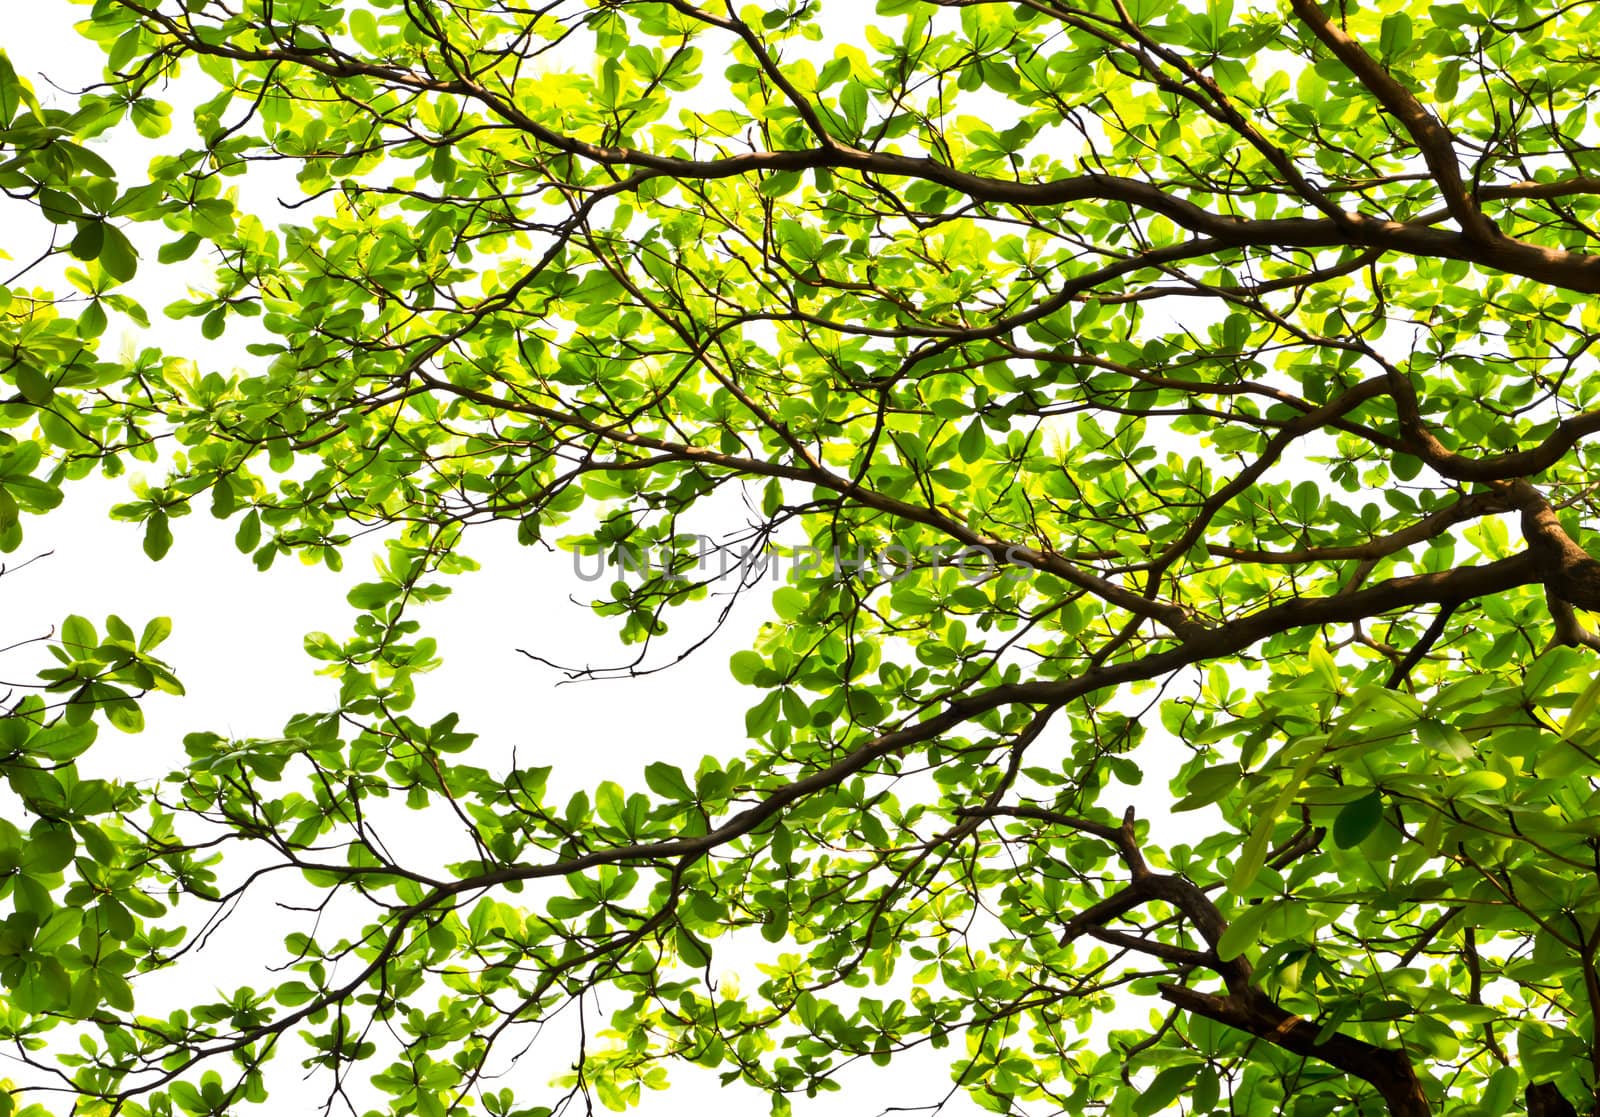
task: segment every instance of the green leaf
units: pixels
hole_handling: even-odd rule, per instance
[[[651,789],[669,801],[692,801],[696,796],[679,767],[662,762],[654,762],[645,767],[645,779]]]
[[[71,994],[71,978],[60,962],[53,958],[33,957],[25,963],[13,990],[14,1006],[24,1012],[40,1014],[58,1010],[69,1001]]]
[[[1335,844],[1341,848],[1352,848],[1358,845],[1377,829],[1382,820],[1384,807],[1382,795],[1376,790],[1344,805],[1336,816],[1332,831]]]
[[[1452,60],[1441,65],[1435,85],[1434,98],[1437,104],[1447,104],[1454,101],[1458,95],[1461,67],[1458,61]]]
[[[66,618],[61,627],[61,640],[63,645],[75,654],[81,656],[98,645],[99,641],[95,626],[84,617],[77,615],[71,615]]]
[[[859,134],[865,122],[868,100],[865,88],[859,82],[851,81],[846,83],[840,94],[840,106],[844,113],[849,132],[853,134]]]
[[[144,727],[143,713],[137,704],[131,701],[109,701],[104,708],[106,719],[114,727],[123,732],[133,734],[141,732]]]
[[[1385,16],[1381,25],[1379,40],[1380,50],[1385,59],[1392,59],[1407,52],[1413,40],[1412,18],[1405,11],[1398,11]]]
[[[137,254],[132,244],[121,230],[109,223],[99,222],[103,239],[97,256],[99,264],[106,274],[116,280],[125,282],[132,279],[137,269]]]
[[[35,114],[39,112],[37,104],[26,82],[17,75],[5,52],[0,51],[0,127],[9,126],[16,117],[20,108],[26,105],[33,107]]]
[[[173,541],[167,513],[157,510],[146,519],[142,547],[143,551],[150,559],[158,561],[168,553]]]
[[[1521,1078],[1516,1069],[1509,1067],[1500,1067],[1491,1074],[1486,1084],[1479,1104],[1485,1114],[1496,1114],[1512,1112],[1521,1084]]]
[[[746,713],[746,733],[753,738],[764,736],[777,724],[781,709],[783,691],[771,691],[762,701]]]
[[[393,583],[383,582],[381,583],[364,583],[353,588],[347,595],[348,602],[355,608],[369,611],[383,607],[400,596],[405,587]]]
[[[71,254],[78,259],[87,261],[95,259],[100,256],[105,240],[106,223],[97,219],[90,219],[79,223],[77,233],[69,247]]]
[[[748,651],[742,651],[734,654],[730,662],[730,669],[735,680],[743,685],[751,685],[765,665],[761,656],[754,652]]]
[[[45,375],[30,364],[20,363],[13,368],[12,373],[17,389],[26,400],[33,405],[43,407],[52,401],[54,394],[54,387]]]
[[[24,873],[34,876],[59,872],[69,864],[76,850],[76,843],[70,830],[64,826],[52,824],[38,824],[31,830],[22,851],[21,869]]]
[[[677,928],[675,937],[679,957],[686,966],[695,969],[701,969],[709,964],[711,957],[710,949],[680,924]]]
[[[1569,740],[1590,720],[1600,700],[1600,673],[1596,673],[1574,703],[1565,721],[1562,734],[1563,738]]]
[[[1447,798],[1458,796],[1499,790],[1507,785],[1507,778],[1503,773],[1489,770],[1479,770],[1462,773],[1445,782],[1444,793]]]
[[[97,299],[85,306],[78,318],[78,332],[80,337],[93,338],[101,336],[104,332],[108,323],[104,300]],[[80,441],[74,432],[70,437],[73,445]],[[53,441],[61,442],[53,437]]]
[[[369,53],[376,53],[379,48],[379,34],[377,22],[372,13],[364,8],[356,8],[349,12],[349,30],[361,49]]]
[[[166,640],[172,630],[172,623],[169,617],[157,617],[152,619],[147,623],[139,640],[138,649],[141,653],[146,653],[157,647]]]
[[[1244,906],[1230,921],[1218,941],[1216,949],[1219,957],[1225,961],[1237,958],[1256,945],[1267,921],[1277,906],[1273,900]]]
[[[237,549],[245,553],[249,553],[253,551],[259,546],[261,538],[261,530],[259,514],[253,509],[242,518],[236,533],[235,542]]]
[[[29,752],[55,762],[63,762],[77,757],[91,745],[97,736],[97,731],[93,723],[74,725],[59,720],[31,735],[26,743]]]
[[[1169,1107],[1191,1084],[1198,1068],[1196,1063],[1185,1062],[1165,1067],[1157,1073],[1135,1102],[1132,1109],[1136,1117],[1149,1117]]]
[[[172,264],[188,259],[202,243],[202,239],[198,234],[191,232],[185,234],[174,241],[163,245],[158,250],[158,262],[162,264]]]
[[[53,912],[34,936],[33,949],[41,953],[51,953],[67,945],[77,938],[83,922],[82,911],[72,907],[64,907]]]
[[[1274,800],[1266,810],[1260,813],[1242,848],[1228,883],[1229,890],[1237,895],[1243,892],[1253,883],[1263,866],[1271,837],[1277,823],[1295,797],[1310,771],[1328,747],[1326,740],[1301,758]]]
[[[962,433],[959,444],[959,452],[963,461],[969,464],[975,463],[982,459],[988,447],[988,438],[981,422],[975,419]]]

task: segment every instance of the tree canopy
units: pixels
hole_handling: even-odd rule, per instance
[[[104,71],[41,101],[37,59],[0,58],[0,180],[9,228],[49,231],[0,291],[0,545],[10,552],[74,481],[138,464],[160,477],[114,508],[160,560],[197,507],[233,524],[242,561],[339,563],[356,539],[381,538],[387,559],[307,648],[339,682],[338,703],[251,738],[193,732],[180,771],[136,781],[94,727],[137,731],[144,692],[182,689],[156,653],[167,626],[67,619],[40,687],[0,720],[9,797],[0,832],[0,1029],[16,1061],[0,1113],[243,1114],[310,1073],[330,1112],[527,1117],[633,1105],[689,1063],[763,1091],[779,1116],[853,1064],[945,1047],[955,1088],[997,1114],[1600,1114],[1600,635],[1600,564],[1586,551],[1597,506],[1600,304],[1599,7],[1583,2],[1176,4],[1142,0],[794,0],[742,8],[715,0],[93,0],[78,28],[104,50]],[[717,629],[731,587],[770,598],[770,619],[711,702],[748,704],[745,740],[710,740],[569,796],[549,769],[473,742],[471,709],[430,723],[407,712],[437,651],[418,606],[443,596],[492,524],[604,565],[593,605],[627,647],[588,674],[648,672]],[[184,1008],[153,1008],[152,981],[202,965],[205,937],[247,897],[283,887],[297,926],[249,975],[207,976]],[[573,1069],[555,1082],[516,1069],[529,1046],[562,1042]],[[390,852],[396,827],[438,834],[437,857]],[[198,319],[194,346],[158,321]]]

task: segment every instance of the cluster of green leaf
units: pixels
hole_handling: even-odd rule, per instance
[[[125,455],[152,462],[156,455],[144,430],[146,416],[112,402],[138,390],[140,376],[160,356],[151,350],[132,363],[101,360],[97,349],[111,317],[146,328],[150,319],[137,301],[117,288],[134,276],[138,257],[122,226],[161,194],[159,188],[120,190],[112,167],[85,142],[103,126],[93,105],[76,112],[42,108],[30,82],[0,55],[0,191],[34,203],[54,253],[68,258],[63,274],[74,293],[67,295],[23,283],[35,269],[25,267],[0,287],[0,368],[4,369],[5,393],[0,399],[0,551],[13,552],[22,542],[21,513],[43,513],[60,504],[63,480],[82,478],[99,466],[111,474],[120,472]]]
[[[150,691],[183,692],[165,664],[151,654],[171,630],[165,617],[150,622],[138,639],[121,619],[109,616],[103,641],[89,621],[72,615],[49,650],[62,666],[41,671],[37,692],[10,702],[0,716],[0,776],[5,780],[6,818],[0,818],[0,894],[8,903],[0,928],[0,982],[5,986],[4,1027],[23,1053],[46,1049],[45,1035],[58,1020],[91,1019],[103,1011],[133,1011],[132,979],[138,970],[154,967],[184,938],[184,929],[147,921],[166,915],[181,893],[205,888],[212,875],[175,841],[170,822],[144,813],[145,793],[121,780],[90,773],[107,769],[105,752],[87,757],[97,735],[96,712],[125,733],[137,733],[144,725],[137,698]],[[13,1113],[15,1098],[4,1092],[0,1108]],[[22,1112],[43,1114],[44,1108],[31,1104]]]

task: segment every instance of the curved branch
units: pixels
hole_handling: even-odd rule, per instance
[[[1429,1117],[1432,1111],[1423,1087],[1403,1051],[1383,1048],[1338,1032],[1320,1040],[1321,1029],[1310,1021],[1290,1013],[1254,987],[1240,993],[1217,994],[1204,992],[1171,983],[1159,986],[1159,995],[1173,1005],[1268,1041],[1292,1053],[1323,1061],[1371,1084],[1383,1096],[1391,1117]]]
[[[1315,0],[1291,0],[1292,10],[1398,121],[1415,141],[1438,186],[1448,210],[1468,239],[1487,244],[1501,235],[1481,210],[1462,180],[1452,137],[1445,125],[1357,41],[1330,21]]]
[[[1306,563],[1380,559],[1440,536],[1450,527],[1469,520],[1510,510],[1509,502],[1498,492],[1470,494],[1396,532],[1356,544],[1303,547],[1284,551],[1268,551],[1207,543],[1208,552],[1216,556],[1262,564],[1298,565]]]
[[[1135,838],[1133,808],[1128,809],[1119,828],[1034,806],[988,808],[981,813],[1032,819],[1091,834],[1114,845],[1129,871],[1131,882],[1119,892],[1070,917],[1063,930],[1062,945],[1084,934],[1185,965],[1204,965],[1222,977],[1227,993],[1204,992],[1173,983],[1159,985],[1159,994],[1173,1005],[1248,1033],[1294,1053],[1321,1060],[1373,1085],[1384,1097],[1392,1117],[1427,1117],[1431,1112],[1423,1087],[1403,1049],[1385,1048],[1336,1031],[1325,1037],[1318,1025],[1286,1011],[1252,982],[1253,968],[1242,955],[1224,960],[1217,949],[1228,923],[1206,892],[1182,875],[1151,872]],[[1204,953],[1106,930],[1103,925],[1148,901],[1160,901],[1181,912],[1209,947]]]

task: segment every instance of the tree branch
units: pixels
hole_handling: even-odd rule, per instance
[[[1291,0],[1292,10],[1377,99],[1381,105],[1397,119],[1415,141],[1452,216],[1468,239],[1485,244],[1501,237],[1494,225],[1485,217],[1462,180],[1451,134],[1438,118],[1428,111],[1417,98],[1359,43],[1330,21],[1316,0]]]
[[[1370,1044],[1338,1032],[1319,1042],[1319,1026],[1287,1011],[1256,989],[1217,995],[1174,984],[1164,984],[1158,989],[1163,999],[1186,1010],[1257,1037],[1302,1057],[1317,1059],[1371,1084],[1383,1096],[1391,1117],[1429,1117],[1432,1111],[1425,1091],[1404,1053]]]

